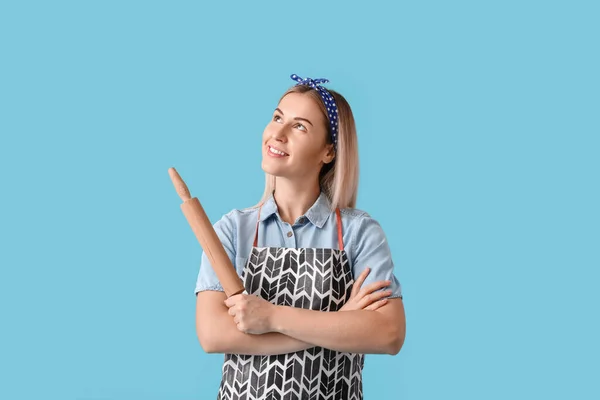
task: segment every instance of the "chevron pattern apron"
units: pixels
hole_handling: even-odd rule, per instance
[[[364,362],[364,354],[340,352],[318,347],[314,347],[301,351],[271,356],[225,354],[221,380],[217,400],[239,400],[278,399],[289,400],[300,399],[323,400],[344,399],[363,400],[362,373]],[[336,209],[338,239],[339,249],[313,248],[257,247],[258,233],[258,220],[253,247],[242,275],[247,294],[257,295],[275,304],[324,311],[338,311],[349,298],[354,281],[346,253],[343,246],[340,210]]]

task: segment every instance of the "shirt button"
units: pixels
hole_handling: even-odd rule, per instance
[[[292,237],[293,236],[293,232],[291,231],[290,230],[287,234],[288,237]]]

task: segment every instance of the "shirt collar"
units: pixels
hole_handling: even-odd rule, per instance
[[[331,214],[330,202],[325,192],[321,191],[319,196],[315,202],[304,215],[310,222],[321,229]],[[272,193],[271,193],[262,206],[260,213],[260,221],[263,221],[275,214],[278,214],[278,209]]]

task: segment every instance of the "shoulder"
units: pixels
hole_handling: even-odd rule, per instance
[[[243,208],[241,209],[235,208],[230,210],[230,211],[223,215],[223,218],[231,219],[248,217],[252,216],[256,216],[258,212],[258,207],[251,207],[247,208]]]
[[[248,221],[256,221],[259,209],[256,207],[249,207],[251,208],[237,209],[239,208],[232,209],[228,212],[222,215],[222,217],[214,224],[217,225],[226,226],[232,228],[238,227],[238,226],[243,225]]]
[[[350,235],[353,247],[360,247],[375,242],[386,241],[385,234],[379,221],[366,211],[361,209],[353,208],[340,209],[343,227],[347,230]]]
[[[340,212],[341,216],[347,218],[345,219],[352,220],[359,219],[366,216],[370,216],[369,215],[366,211],[356,208],[340,208]]]
[[[371,224],[373,223],[378,224],[376,220],[366,211],[361,209],[355,208],[340,208],[340,213],[343,223],[345,222],[353,226],[358,226],[366,224]]]
[[[223,241],[227,241],[235,247],[240,235],[245,236],[249,234],[256,222],[256,216],[259,209],[231,209],[230,211],[222,215],[220,219],[216,220],[212,225],[218,237]]]

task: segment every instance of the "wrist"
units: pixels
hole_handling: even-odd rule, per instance
[[[285,311],[286,306],[277,305],[273,305],[270,317],[270,327],[272,332],[283,333],[282,319],[282,315]]]

